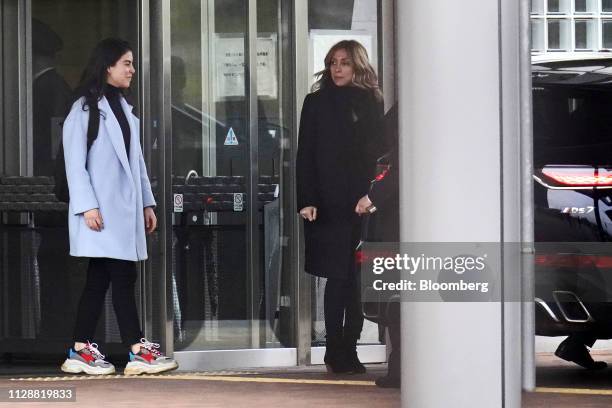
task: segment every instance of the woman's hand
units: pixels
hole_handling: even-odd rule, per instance
[[[92,209],[84,212],[85,223],[91,230],[99,232],[103,229],[103,221],[99,210],[97,209]]]
[[[358,202],[355,208],[355,212],[360,215],[361,215],[374,212],[377,208],[373,206],[373,204],[369,198],[368,195],[364,195]]]
[[[317,208],[313,206],[309,206],[302,208],[299,212],[302,217],[303,218],[308,220],[312,222],[316,220],[317,216]]]
[[[144,208],[144,219],[146,231],[149,234],[153,232],[156,228],[157,224],[157,219],[155,214],[152,208],[151,207],[148,207]]]

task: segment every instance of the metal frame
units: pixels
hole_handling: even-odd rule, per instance
[[[208,86],[214,82],[213,71],[210,67],[215,54],[212,45],[214,41],[209,33],[214,32],[215,23],[214,14],[214,0],[201,0],[201,27],[205,22],[207,29],[202,31],[201,52],[203,77],[207,79],[202,81],[202,94],[207,97],[202,106],[202,123],[209,123],[206,127],[208,134],[207,148],[202,151],[204,164],[203,175],[212,176],[216,176],[216,127],[214,121],[216,114],[216,109],[213,90]],[[216,215],[210,214],[215,217],[211,222],[216,222]],[[205,112],[209,113],[206,116]]]
[[[262,341],[261,334],[265,332],[261,327],[262,322],[259,318],[260,276],[259,235],[259,206],[257,197],[258,191],[259,165],[258,159],[259,147],[258,140],[259,136],[257,96],[257,0],[247,0],[247,27],[245,41],[245,82],[248,86],[245,90],[245,95],[248,100],[247,116],[249,123],[249,170],[246,191],[248,203],[247,210],[246,240],[247,244],[247,318],[250,322],[251,328],[251,348],[259,348]]]
[[[391,108],[396,100],[396,82],[395,78],[396,74],[395,63],[395,29],[385,29],[389,27],[395,28],[395,13],[393,0],[379,0],[379,14],[378,19],[380,23],[378,25],[379,29],[378,36],[379,47],[381,58],[379,58],[379,77],[381,86],[383,90],[383,94],[385,111]]]
[[[140,114],[141,118],[151,118],[151,95],[149,91],[151,82],[150,62],[150,38],[148,34],[150,31],[150,13],[148,0],[142,0],[138,2],[138,25],[139,29],[138,42],[138,46],[140,58],[140,71],[138,77],[139,82]],[[153,314],[153,310],[151,299],[146,296],[148,287],[150,287],[150,278],[152,269],[150,262],[141,262],[139,272],[140,304],[142,329],[144,334],[147,338],[152,338]],[[141,123],[141,143],[143,150],[144,159],[147,164],[151,163],[151,145],[152,135],[151,122],[144,119]],[[150,254],[154,250],[151,242],[149,239],[147,251]]]
[[[174,356],[181,369],[189,371],[230,369],[247,368],[251,367],[255,368],[270,367],[291,367],[295,366],[297,352],[295,348],[272,348],[268,349],[247,349],[225,350],[203,351],[194,351],[176,352]]]
[[[298,352],[297,359],[298,366],[311,364],[312,320],[311,312],[312,302],[312,277],[304,273],[303,244],[302,224],[297,214],[292,214],[292,232],[294,240],[291,248],[292,259],[296,260],[297,268],[294,289],[294,302],[297,306],[294,318],[296,323],[296,344]],[[292,22],[294,27],[293,36],[293,52],[295,86],[294,113],[292,126],[294,130],[291,146],[291,172],[292,180],[296,180],[295,166],[297,155],[297,133],[303,100],[308,92],[308,55],[299,51],[308,49],[308,1],[300,0],[293,0],[293,7]],[[291,196],[295,201],[296,187],[292,182]]]
[[[0,81],[0,143],[4,144],[4,137],[5,133],[4,124],[4,81]],[[5,2],[4,0],[0,0],[0,55],[4,56],[4,43],[5,39],[4,24],[4,14]],[[4,63],[0,61],[0,78],[4,78]],[[0,155],[0,169],[4,170],[4,155]]]
[[[531,68],[530,48],[531,44],[530,13],[530,0],[521,0],[519,4],[519,50],[520,122],[520,144],[521,164],[520,173],[521,195],[521,248],[522,262],[521,291],[523,300],[521,310],[521,318],[522,386],[525,391],[533,391],[535,387],[535,304],[531,300],[535,294],[534,257],[535,252],[534,241],[533,186],[532,107]]]
[[[24,5],[14,0],[4,1],[3,8],[3,55],[3,99],[19,102],[3,105],[3,118],[2,139],[5,151],[15,152],[20,151],[22,140],[26,138],[22,131],[25,125],[21,123],[26,118],[22,116],[25,110],[25,97],[22,91],[23,84],[19,82],[23,80],[25,57],[20,62],[19,49],[23,49],[25,41],[22,36],[24,16]],[[23,154],[17,155],[10,155],[2,154],[3,163],[2,170],[4,174],[21,175],[23,168]],[[17,56],[18,64],[4,64],[4,59],[13,57]],[[6,137],[6,135],[16,135],[19,137]]]
[[[29,176],[33,175],[33,164],[31,159],[33,155],[32,114],[32,73],[30,67],[32,67],[32,60],[31,37],[31,0],[18,1],[18,57],[19,109],[19,129],[20,175]]]
[[[149,91],[150,97],[142,102],[149,101],[151,115],[149,124],[145,125],[145,129],[150,127],[151,138],[156,138],[159,152],[157,173],[158,177],[157,185],[159,202],[157,203],[159,244],[157,253],[160,270],[159,277],[148,276],[154,281],[147,282],[147,294],[156,293],[159,304],[157,325],[150,322],[152,327],[158,326],[161,347],[168,355],[172,355],[174,351],[173,315],[172,292],[172,257],[172,219],[167,208],[171,198],[172,191],[171,168],[172,170],[171,141],[166,135],[171,134],[172,126],[171,110],[170,33],[170,0],[152,0],[149,5],[150,32],[142,31],[141,36],[150,36],[152,45],[156,43],[157,47],[149,47],[150,53],[147,57],[143,56],[149,63],[150,71],[149,76],[150,84],[156,84],[160,86],[145,88],[145,92]],[[150,327],[147,331],[152,332]]]

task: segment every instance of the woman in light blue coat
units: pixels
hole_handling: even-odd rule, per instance
[[[139,121],[132,113],[132,108],[122,94],[129,86],[135,72],[131,47],[127,42],[117,39],[106,39],[99,43],[94,50],[77,89],[77,99],[72,106],[63,126],[63,145],[70,198],[69,213],[70,256],[89,258],[86,284],[79,305],[74,336],[74,344],[61,368],[69,373],[108,374],[115,371],[115,367],[104,359],[93,339],[108,287],[112,284],[113,303],[123,343],[129,348],[129,361],[125,370],[126,374],[156,373],[177,368],[176,362],[157,351],[159,345],[146,340],[141,333],[135,298],[136,262],[147,259],[145,231],[151,233],[156,227],[155,204],[140,145]],[[93,142],[88,146],[89,115],[100,115],[99,127]]]

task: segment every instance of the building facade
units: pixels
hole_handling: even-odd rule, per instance
[[[531,51],[537,53],[562,52],[610,51],[612,47],[612,1],[608,0],[531,0]]]

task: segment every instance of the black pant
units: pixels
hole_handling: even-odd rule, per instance
[[[93,341],[95,331],[102,309],[109,285],[112,281],[112,296],[113,304],[118,323],[123,344],[127,346],[138,343],[142,337],[135,299],[135,284],[137,276],[135,262],[108,258],[91,258],[88,267],[86,284],[81,297],[78,310],[74,338],[75,342]]]
[[[362,312],[361,305],[360,286],[358,280],[353,277],[349,279],[338,279],[328,278],[326,283],[324,297],[324,314],[327,342],[343,340],[349,343],[355,344],[359,338],[363,327],[364,318]]]
[[[390,306],[387,317],[391,351],[388,362],[388,376],[397,379],[401,378],[401,333],[400,310],[400,302],[393,302]]]

